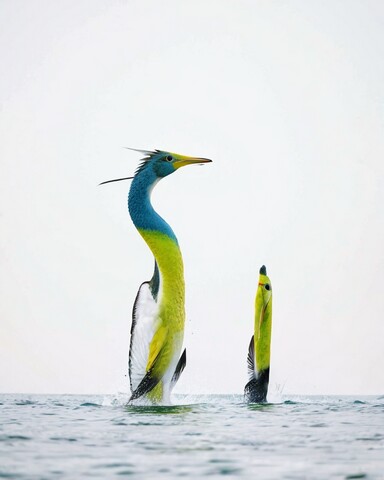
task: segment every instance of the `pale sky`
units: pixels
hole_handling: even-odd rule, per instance
[[[214,159],[203,168],[186,167],[159,183],[153,194],[153,206],[169,222],[178,237],[184,257],[187,294],[185,341],[189,361],[176,390],[183,393],[241,393],[246,382],[246,354],[253,327],[253,307],[260,265],[265,264],[273,286],[273,324],[270,392],[309,394],[384,394],[384,207],[384,5],[382,1],[230,0],[147,1],[69,0],[63,2],[2,0],[0,4],[0,134],[0,264],[0,391],[42,393],[115,393],[128,390],[127,363],[132,304],[140,283],[152,275],[153,257],[131,222],[127,210],[128,182],[97,187],[101,181],[133,174],[141,156],[122,147],[161,149]]]

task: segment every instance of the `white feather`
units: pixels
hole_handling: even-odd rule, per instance
[[[137,388],[146,373],[146,369],[149,355],[149,347],[154,335],[158,328],[160,319],[158,318],[159,304],[154,299],[150,290],[148,283],[143,283],[140,288],[138,294],[135,309],[135,326],[132,334],[130,356],[130,377],[133,392]]]

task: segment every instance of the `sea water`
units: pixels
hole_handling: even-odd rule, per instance
[[[56,395],[14,395],[0,395],[0,478],[31,479],[69,479],[92,478],[109,479],[126,477],[141,479],[211,478],[246,479],[384,479],[384,396],[354,397],[316,396],[310,397],[284,396],[279,403],[259,405],[246,405],[240,395],[175,396],[173,406],[156,407],[144,406],[126,406],[126,399],[102,396]]]

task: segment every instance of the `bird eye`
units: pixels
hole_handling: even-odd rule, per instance
[[[269,284],[265,284],[265,289],[269,291],[270,289],[270,285]]]
[[[171,155],[167,155],[169,156],[166,156],[166,160],[169,162],[173,160],[173,157]]]

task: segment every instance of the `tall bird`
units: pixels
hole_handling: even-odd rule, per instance
[[[244,393],[247,401],[251,403],[261,403],[266,402],[269,382],[270,353],[272,318],[272,288],[271,283],[266,271],[264,264],[260,269],[259,281],[255,301],[255,315],[254,334],[251,339],[247,358],[249,381],[246,385]]]
[[[129,358],[129,370],[131,393],[130,401],[143,397],[154,403],[167,403],[172,389],[186,365],[186,351],[180,356],[183,341],[185,317],[185,286],[183,260],[177,238],[171,227],[154,209],[151,203],[151,193],[156,184],[163,178],[173,173],[182,166],[212,162],[209,159],[190,157],[160,150],[148,151],[138,150],[146,155],[137,169],[132,182],[128,198],[128,208],[132,221],[152,252],[155,260],[154,271],[151,280],[141,284],[134,303],[132,318]],[[116,179],[104,183],[125,179]]]

